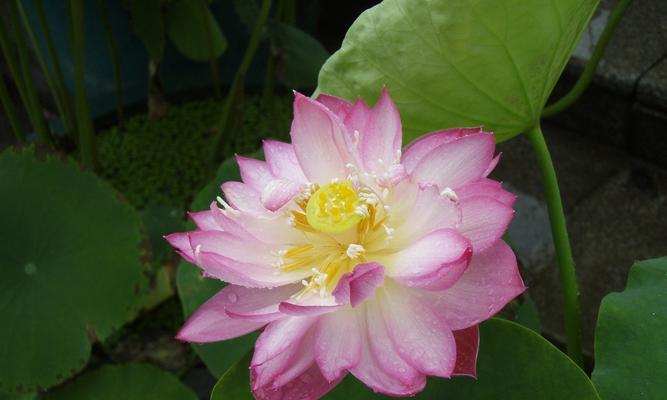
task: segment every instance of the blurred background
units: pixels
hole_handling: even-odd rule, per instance
[[[1,2],[3,56],[0,65],[3,110],[0,116],[0,149],[37,142],[37,149],[81,158],[85,166],[107,181],[141,215],[154,242],[149,263],[167,267],[167,274],[173,277],[178,260],[160,240],[161,235],[184,227],[184,215],[195,197],[215,175],[219,162],[234,154],[254,153],[266,138],[288,140],[293,88],[309,96],[316,87],[320,65],[340,46],[346,31],[359,14],[379,1],[284,0],[268,1],[238,0],[107,0],[61,1],[29,0]],[[604,294],[623,289],[632,261],[661,256],[667,252],[667,18],[667,2],[660,0],[635,0],[620,22],[587,91],[573,107],[543,122],[558,174],[567,214],[582,297],[585,351],[590,355],[598,305]],[[545,335],[562,344],[562,307],[552,243],[540,180],[529,144],[522,136],[498,146],[503,158],[493,176],[518,195],[516,219],[508,230]],[[152,305],[103,344],[94,345],[90,368],[105,362],[145,361],[178,375],[204,399],[216,380],[188,346],[172,338],[184,318],[172,279],[165,280],[166,290]],[[555,100],[570,90],[585,66],[617,1],[603,0],[552,95]],[[86,149],[84,130],[94,145]],[[150,274],[154,286],[158,274]]]

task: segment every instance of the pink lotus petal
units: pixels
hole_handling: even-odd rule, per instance
[[[287,315],[299,316],[316,315],[330,313],[341,308],[343,304],[338,303],[333,296],[322,297],[314,293],[312,293],[303,298],[295,298],[282,302],[279,306],[280,311]]]
[[[324,377],[329,381],[334,381],[345,375],[348,369],[354,368],[359,362],[361,355],[361,328],[354,312],[350,308],[322,316],[315,327],[313,349],[316,361]]]
[[[467,135],[484,132],[479,128],[454,128],[430,133],[420,137],[406,147],[401,158],[401,162],[405,167],[408,173],[412,173],[421,159],[431,151],[442,144],[453,141]]]
[[[288,316],[269,324],[259,337],[256,343],[251,365],[253,367],[263,364],[277,356],[288,349],[292,348],[299,343],[319,317],[315,316],[301,317]]]
[[[418,240],[408,247],[396,253],[386,257],[386,261],[383,261],[388,275],[398,282],[404,285],[429,290],[441,290],[452,286],[461,276],[465,271],[472,254],[471,243],[454,229],[442,229],[433,232]]]
[[[323,396],[338,384],[342,378],[331,382],[324,378],[319,369],[316,363],[312,363],[309,368],[302,373],[287,384],[275,389],[261,387],[253,391],[255,398],[259,400],[293,400],[318,399]]]
[[[228,317],[226,309],[246,310],[259,309],[279,302],[290,296],[293,291],[293,287],[270,289],[251,289],[229,284],[205,303],[188,319],[177,335],[177,339],[190,342],[204,343],[230,339],[243,335],[256,330],[267,323],[271,318],[264,320],[235,320]]]
[[[365,103],[363,99],[359,98],[354,103],[343,121],[348,130],[349,134],[354,138],[354,131],[360,132],[364,129],[371,114],[371,108]]]
[[[306,183],[307,180],[298,162],[294,148],[291,144],[266,139],[263,143],[263,148],[266,161],[272,173],[276,177],[283,178],[291,180],[295,182]]]
[[[365,303],[365,318],[367,327],[368,341],[372,355],[377,362],[379,367],[388,375],[401,382],[401,384],[410,387],[420,386],[424,380],[424,375],[406,362],[404,358],[400,356],[389,336],[381,309],[377,301],[370,301]]]
[[[491,162],[487,168],[482,175],[484,177],[486,177],[493,172],[493,171],[499,162],[500,160],[501,154],[499,154],[491,160]]]
[[[345,273],[340,279],[338,285],[333,291],[333,295],[339,304],[350,304],[353,308],[375,293],[376,288],[382,285],[384,281],[384,270],[383,266],[377,263],[365,263],[356,265],[352,272]]]
[[[414,295],[409,291],[396,285],[390,287],[386,285],[385,291],[378,300],[381,302],[382,313],[389,336],[394,344],[398,353],[411,365],[424,374],[443,377],[451,377],[456,361],[456,344],[452,332],[444,319],[440,318],[431,305]]]
[[[372,331],[368,330],[365,335],[362,335],[361,352],[361,356],[357,365],[349,370],[358,379],[377,392],[398,397],[404,397],[412,396],[424,389],[426,382],[425,376],[419,372],[415,373],[410,369],[405,369],[406,378],[400,379],[386,371],[392,367],[381,361],[385,358],[376,358],[377,352],[371,350],[375,339],[372,335]],[[399,363],[399,373],[401,367]],[[411,380],[406,379],[409,376]]]
[[[476,367],[479,348],[479,327],[476,325],[465,329],[454,331],[454,337],[456,341],[457,351],[457,357],[453,375],[477,377],[477,372]]]
[[[307,178],[314,182],[328,182],[335,178],[345,179],[347,175],[346,164],[352,160],[346,142],[347,132],[341,121],[323,105],[296,92],[294,104],[294,119],[292,123],[291,136],[297,158]]]
[[[221,228],[216,221],[211,211],[202,211],[200,212],[189,212],[188,215],[194,222],[199,230],[220,230]]]
[[[460,205],[462,212],[462,221],[459,227],[459,232],[471,241],[475,252],[481,252],[488,248],[501,238],[503,234],[506,230],[514,214],[514,210],[510,207],[496,200],[483,196],[476,196],[472,197],[468,197],[460,201]]]
[[[326,94],[319,94],[316,100],[324,105],[342,120],[345,118],[352,108],[353,104],[341,98],[334,96]]]
[[[454,189],[480,178],[488,168],[493,158],[495,146],[495,139],[489,133],[477,133],[468,135],[441,145],[432,150],[421,159],[412,173],[412,177],[415,182],[434,184],[443,189],[448,187]]]
[[[226,232],[216,231],[194,231],[189,234],[190,242],[192,248],[195,252],[200,252],[215,253],[228,258],[248,263],[260,265],[268,267],[272,265],[276,259],[271,253],[273,248],[262,242],[255,240],[245,240]]]
[[[261,192],[266,185],[274,178],[266,162],[236,155],[236,160],[240,170],[240,173],[243,183],[251,187],[257,192]]]
[[[437,187],[433,186],[428,186],[421,188],[415,187],[411,191],[415,192],[415,200],[411,201],[407,198],[404,199],[404,204],[409,207],[404,211],[395,210],[397,224],[392,226],[395,230],[395,243],[405,246],[411,243],[416,239],[436,230],[446,228],[454,228],[461,222],[462,214],[459,205],[445,196],[441,195]],[[406,185],[414,186],[414,184],[407,183]],[[387,222],[391,224],[392,220]],[[410,194],[406,196],[414,196]]]
[[[176,249],[178,253],[190,263],[195,263],[194,254],[194,249],[190,246],[189,233],[186,232],[182,233],[175,233],[164,236],[164,238],[168,241],[170,245]]]
[[[273,179],[267,183],[263,190],[262,190],[260,199],[264,207],[271,211],[276,211],[281,208],[290,201],[298,194],[300,193],[303,188],[303,184],[285,179]]]
[[[245,212],[252,215],[263,215],[267,213],[267,211],[260,202],[260,197],[258,192],[250,186],[240,182],[229,181],[224,183],[221,187],[225,195],[226,201],[237,210]]]
[[[395,105],[389,96],[386,88],[384,88],[381,97],[375,106],[371,111],[365,125],[360,131],[360,151],[363,163],[367,170],[380,174],[385,172],[389,167],[399,162],[402,133],[400,115]]]
[[[313,339],[313,331],[311,328],[299,341],[289,348],[264,363],[251,367],[251,384],[252,390],[261,392],[265,390],[272,392],[281,389],[281,387],[300,375],[314,363],[314,356],[311,350]]]
[[[475,253],[467,270],[454,286],[441,292],[422,292],[423,300],[432,304],[432,309],[437,311],[441,318],[447,321],[452,330],[464,329],[477,324],[491,317],[501,310],[507,303],[520,294],[526,289],[520,276],[515,257],[510,247],[502,241],[497,241],[494,245],[481,253]]]
[[[463,200],[467,198],[480,195],[492,198],[511,207],[516,199],[517,196],[502,188],[501,183],[487,178],[481,178],[481,179],[467,184],[457,189],[456,193],[459,200]]]
[[[247,240],[258,240],[245,229],[240,223],[218,207],[216,202],[212,202],[210,206],[210,216],[214,219],[219,230],[223,231],[242,239]]]
[[[196,258],[196,263],[205,272],[207,276],[212,277],[234,284],[249,287],[254,287],[271,288],[288,284],[303,278],[308,274],[301,271],[295,271],[289,274],[275,274],[276,268],[242,262],[221,255],[216,253],[201,251]]]

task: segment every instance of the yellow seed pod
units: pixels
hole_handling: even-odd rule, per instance
[[[349,180],[341,182],[332,182],[321,187],[309,198],[306,208],[306,214],[307,220],[311,227],[322,232],[335,234],[343,232],[357,225],[364,216],[360,211],[359,207],[363,207],[362,203],[359,199],[357,192]]]

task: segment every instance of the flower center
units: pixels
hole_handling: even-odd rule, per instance
[[[309,225],[319,231],[333,234],[343,232],[357,225],[367,214],[367,208],[361,201],[355,189],[350,181],[337,182],[337,181],[325,185],[319,188],[309,199],[306,208],[306,217]]]

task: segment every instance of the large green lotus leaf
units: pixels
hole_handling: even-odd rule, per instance
[[[647,399],[667,399],[667,257],[636,262],[630,272],[627,287],[622,293],[613,293],[606,296],[601,303],[595,336],[595,351],[596,361],[592,379],[604,400]]]
[[[197,400],[197,396],[174,376],[148,364],[127,364],[125,365],[107,365],[95,371],[84,375],[47,396],[47,400],[193,400]]]
[[[116,329],[134,317],[146,283],[140,262],[141,222],[133,208],[119,200],[112,187],[92,174],[81,171],[75,164],[55,160],[37,161],[29,151],[19,155],[7,149],[0,157],[0,252],[0,314],[3,320],[0,338],[0,391],[29,392],[57,384],[84,367],[88,360],[92,341],[105,339]]]
[[[503,319],[493,319],[481,324],[480,351],[478,361],[478,378],[457,377],[450,380],[431,378],[425,390],[413,398],[421,400],[469,400],[488,399],[521,400],[529,399],[552,400],[572,399],[583,400],[600,400],[592,383],[583,371],[564,354],[538,334],[518,324]],[[245,358],[223,375],[214,388],[212,400],[251,399],[248,372],[249,358]],[[323,398],[329,400],[346,400],[391,399],[391,397],[376,394],[350,375],[331,392]]]
[[[382,86],[386,85],[401,112],[406,142],[424,133],[449,127],[480,126],[495,132],[498,141],[506,140],[535,124],[547,99],[595,8],[599,0],[387,0],[361,14],[348,31],[341,48],[325,64],[320,72],[318,92],[330,93],[351,100],[359,96],[370,102],[378,100]]]
[[[179,51],[188,58],[197,61],[208,61],[218,57],[227,49],[227,41],[221,30],[219,25],[209,8],[206,0],[177,0],[169,3],[167,17],[167,28],[169,37]]]
[[[225,283],[217,280],[203,277],[199,268],[182,260],[178,267],[176,281],[179,296],[181,300],[185,317],[189,317],[202,304],[225,286]],[[193,348],[214,376],[221,376],[228,368],[236,363],[247,351],[253,347],[257,334],[250,334],[236,339],[203,345],[193,344]],[[233,157],[224,161],[219,167],[213,180],[203,188],[193,201],[190,208],[195,211],[207,210],[211,202],[222,193],[219,187],[223,182],[233,180],[240,180],[240,174],[238,166]],[[262,153],[258,151],[247,156],[254,158],[262,158]],[[190,221],[188,229],[194,229],[194,225]]]
[[[156,62],[162,61],[165,44],[164,19],[162,12],[162,0],[129,0],[129,8],[133,29],[136,35],[141,39],[149,54],[150,58]]]

